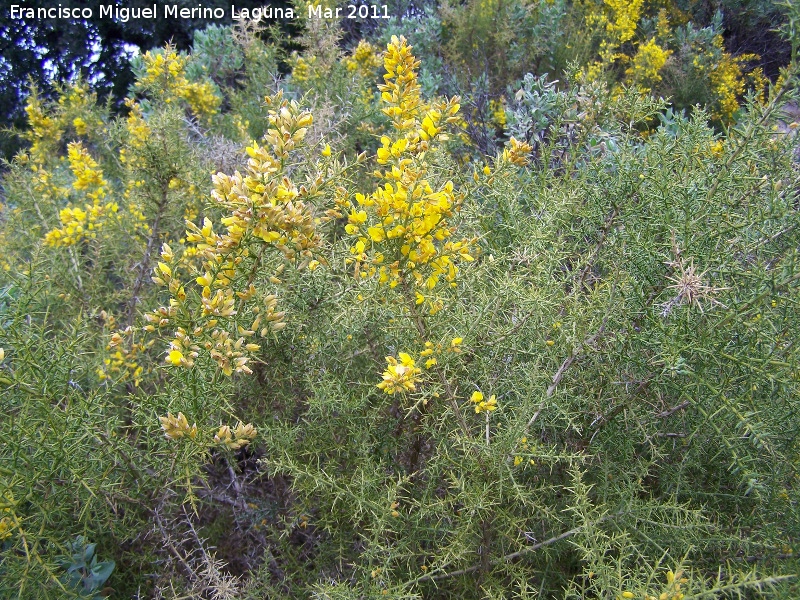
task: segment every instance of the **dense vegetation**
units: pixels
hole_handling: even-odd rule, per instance
[[[38,0],[31,2],[17,1],[5,3],[0,13],[0,122],[24,128],[26,91],[32,81],[38,86],[40,94],[49,99],[58,98],[58,86],[82,77],[92,83],[93,90],[116,109],[120,106],[134,80],[129,60],[137,48],[143,51],[161,47],[168,42],[183,50],[191,47],[193,32],[211,24],[232,25],[231,4],[225,0],[205,0],[201,3],[184,0],[172,1],[168,5],[191,9],[200,5],[208,9],[222,9],[224,17],[217,19],[189,18],[128,18],[144,9],[165,5],[147,0],[126,0],[122,2],[109,2],[105,0],[82,0],[70,4],[59,0]],[[0,131],[0,157],[9,160],[22,148],[21,140],[4,126]],[[239,11],[264,6],[260,0],[238,0],[235,5]],[[42,14],[61,15],[55,18],[29,18],[21,8],[50,11]],[[128,10],[120,19],[108,18],[108,11],[116,6]],[[272,0],[272,6],[288,6],[287,0]],[[76,14],[92,15],[88,18],[76,17]]]
[[[778,65],[725,44],[744,24],[694,4],[658,1],[477,0],[408,10],[405,17],[346,31],[333,20],[308,19],[292,53],[282,41],[266,43],[253,22],[198,31],[189,54],[169,46],[137,57],[125,114],[113,115],[80,78],[63,86],[54,100],[30,89],[24,149],[5,167],[0,225],[0,596],[12,598],[609,598],[665,599],[800,597],[800,401],[800,154],[797,132],[798,7],[747,4]]]

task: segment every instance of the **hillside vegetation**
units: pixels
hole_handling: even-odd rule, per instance
[[[412,10],[376,25],[309,19],[290,53],[281,39],[266,43],[253,22],[198,31],[190,54],[168,47],[136,57],[126,114],[112,115],[81,79],[64,87],[53,102],[30,90],[25,146],[3,174],[0,232],[0,597],[7,598],[585,599],[800,598],[800,153],[797,135],[798,7],[748,3],[748,14],[775,52],[759,57],[726,45],[746,24],[672,1],[473,0]],[[738,2],[721,7],[741,20]]]

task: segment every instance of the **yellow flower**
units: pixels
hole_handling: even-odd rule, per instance
[[[526,142],[517,140],[513,137],[511,137],[507,147],[503,149],[502,157],[503,161],[518,166],[524,166],[528,164],[529,160],[528,156],[533,150],[532,146]]]
[[[496,395],[491,395],[488,400],[484,400],[484,395],[479,391],[474,391],[471,397],[471,401],[475,404],[475,413],[478,414],[482,412],[491,412],[497,409]]]
[[[14,526],[13,520],[9,517],[3,517],[0,521],[0,540],[4,539],[11,536],[11,532]]]
[[[633,59],[633,66],[625,72],[631,79],[643,86],[644,90],[649,91],[650,85],[657,83],[662,80],[659,72],[664,66],[671,52],[670,50],[665,50],[658,46],[654,38],[652,38],[646,43],[640,45]]]
[[[240,421],[232,433],[229,426],[225,425],[220,427],[214,438],[215,443],[226,447],[232,450],[237,450],[249,444],[257,436],[257,431],[250,422],[246,425]]]
[[[7,515],[0,518],[0,540],[10,537],[12,531],[17,524],[16,516],[12,510],[12,509],[16,504],[12,492],[8,490],[1,495],[0,496],[0,505],[4,505],[0,511],[0,515]]]
[[[173,47],[168,46],[161,52],[146,52],[143,58],[146,71],[144,76],[135,85],[140,89],[146,89],[152,93],[159,95],[168,103],[181,98],[188,104],[190,109],[196,116],[207,119],[216,113],[222,99],[216,95],[214,85],[209,81],[198,83],[189,81],[186,76],[185,68],[187,64],[187,58],[178,54]]]
[[[422,370],[415,366],[415,362],[408,353],[401,352],[399,354],[400,362],[395,358],[390,356],[386,357],[388,365],[382,376],[383,381],[376,386],[383,390],[388,394],[391,395],[398,391],[403,392],[410,391],[414,391],[416,388],[415,384],[422,380],[418,377]]]
[[[447,221],[460,207],[461,198],[449,180],[436,190],[427,179],[429,167],[428,154],[436,149],[435,143],[446,140],[445,125],[456,121],[459,108],[457,98],[436,100],[429,104],[422,101],[417,74],[418,64],[404,38],[393,37],[384,56],[385,83],[378,86],[385,107],[382,112],[391,118],[395,134],[382,136],[376,155],[378,164],[386,166],[385,172],[377,169],[374,173],[385,181],[370,195],[356,194],[349,213],[345,233],[358,237],[351,248],[349,263],[354,264],[354,276],[362,278],[376,277],[379,283],[393,287],[410,282],[414,286],[415,298],[426,304],[431,314],[440,308],[440,302],[426,292],[434,289],[442,279],[454,285],[458,270],[455,260],[472,261],[468,241],[452,242],[447,240],[456,230]],[[365,45],[360,51],[365,57],[369,54]]]
[[[233,437],[228,425],[222,425],[214,437],[214,442],[220,445],[224,445],[232,450],[236,450],[241,447]]]
[[[167,438],[172,439],[177,439],[186,435],[193,439],[197,436],[197,427],[195,423],[190,427],[186,418],[180,411],[176,417],[169,413],[164,417],[159,417],[163,429]]]
[[[73,120],[73,125],[78,135],[85,135],[87,131],[87,125],[84,119],[78,117]]]
[[[235,437],[246,444],[255,439],[257,435],[257,429],[250,423],[246,424],[246,425],[241,422],[239,422],[233,432]]]
[[[174,349],[169,352],[167,360],[171,363],[176,366],[181,364],[181,360],[184,358],[182,352],[176,349]]]

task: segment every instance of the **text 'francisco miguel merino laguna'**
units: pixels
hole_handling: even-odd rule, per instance
[[[205,7],[201,4],[191,8],[178,6],[174,4],[160,5],[154,3],[150,6],[140,7],[128,7],[113,5],[100,5],[98,16],[122,22],[132,20],[164,18],[201,19],[224,19],[227,15],[225,9],[218,7]],[[69,7],[58,3],[58,7],[29,7],[11,4],[10,11],[10,19],[92,19],[95,15],[95,7]],[[387,6],[361,5],[357,6],[351,5],[332,9],[311,5],[308,9],[308,18],[389,19]],[[265,6],[249,9],[245,8],[237,9],[235,5],[230,5],[230,19],[294,19],[296,15],[293,8]]]
[[[154,3],[150,6],[128,7],[113,5],[102,5],[98,7],[68,7],[60,4],[56,7],[29,7],[17,5],[10,5],[10,19],[92,19],[95,15],[95,8],[99,10],[98,16],[122,22],[144,19],[211,19],[220,20],[229,16],[233,19],[295,19],[295,11],[291,8],[266,6],[249,9],[237,9],[236,5],[231,5],[229,14],[221,7],[205,7],[201,4],[191,8],[173,4],[159,5]]]

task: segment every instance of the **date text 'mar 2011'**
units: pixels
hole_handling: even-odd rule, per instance
[[[320,5],[311,5],[308,9],[308,19],[318,18],[332,19],[336,18],[359,19],[389,19],[388,9],[388,5],[357,5],[349,4],[344,7],[326,8]]]

